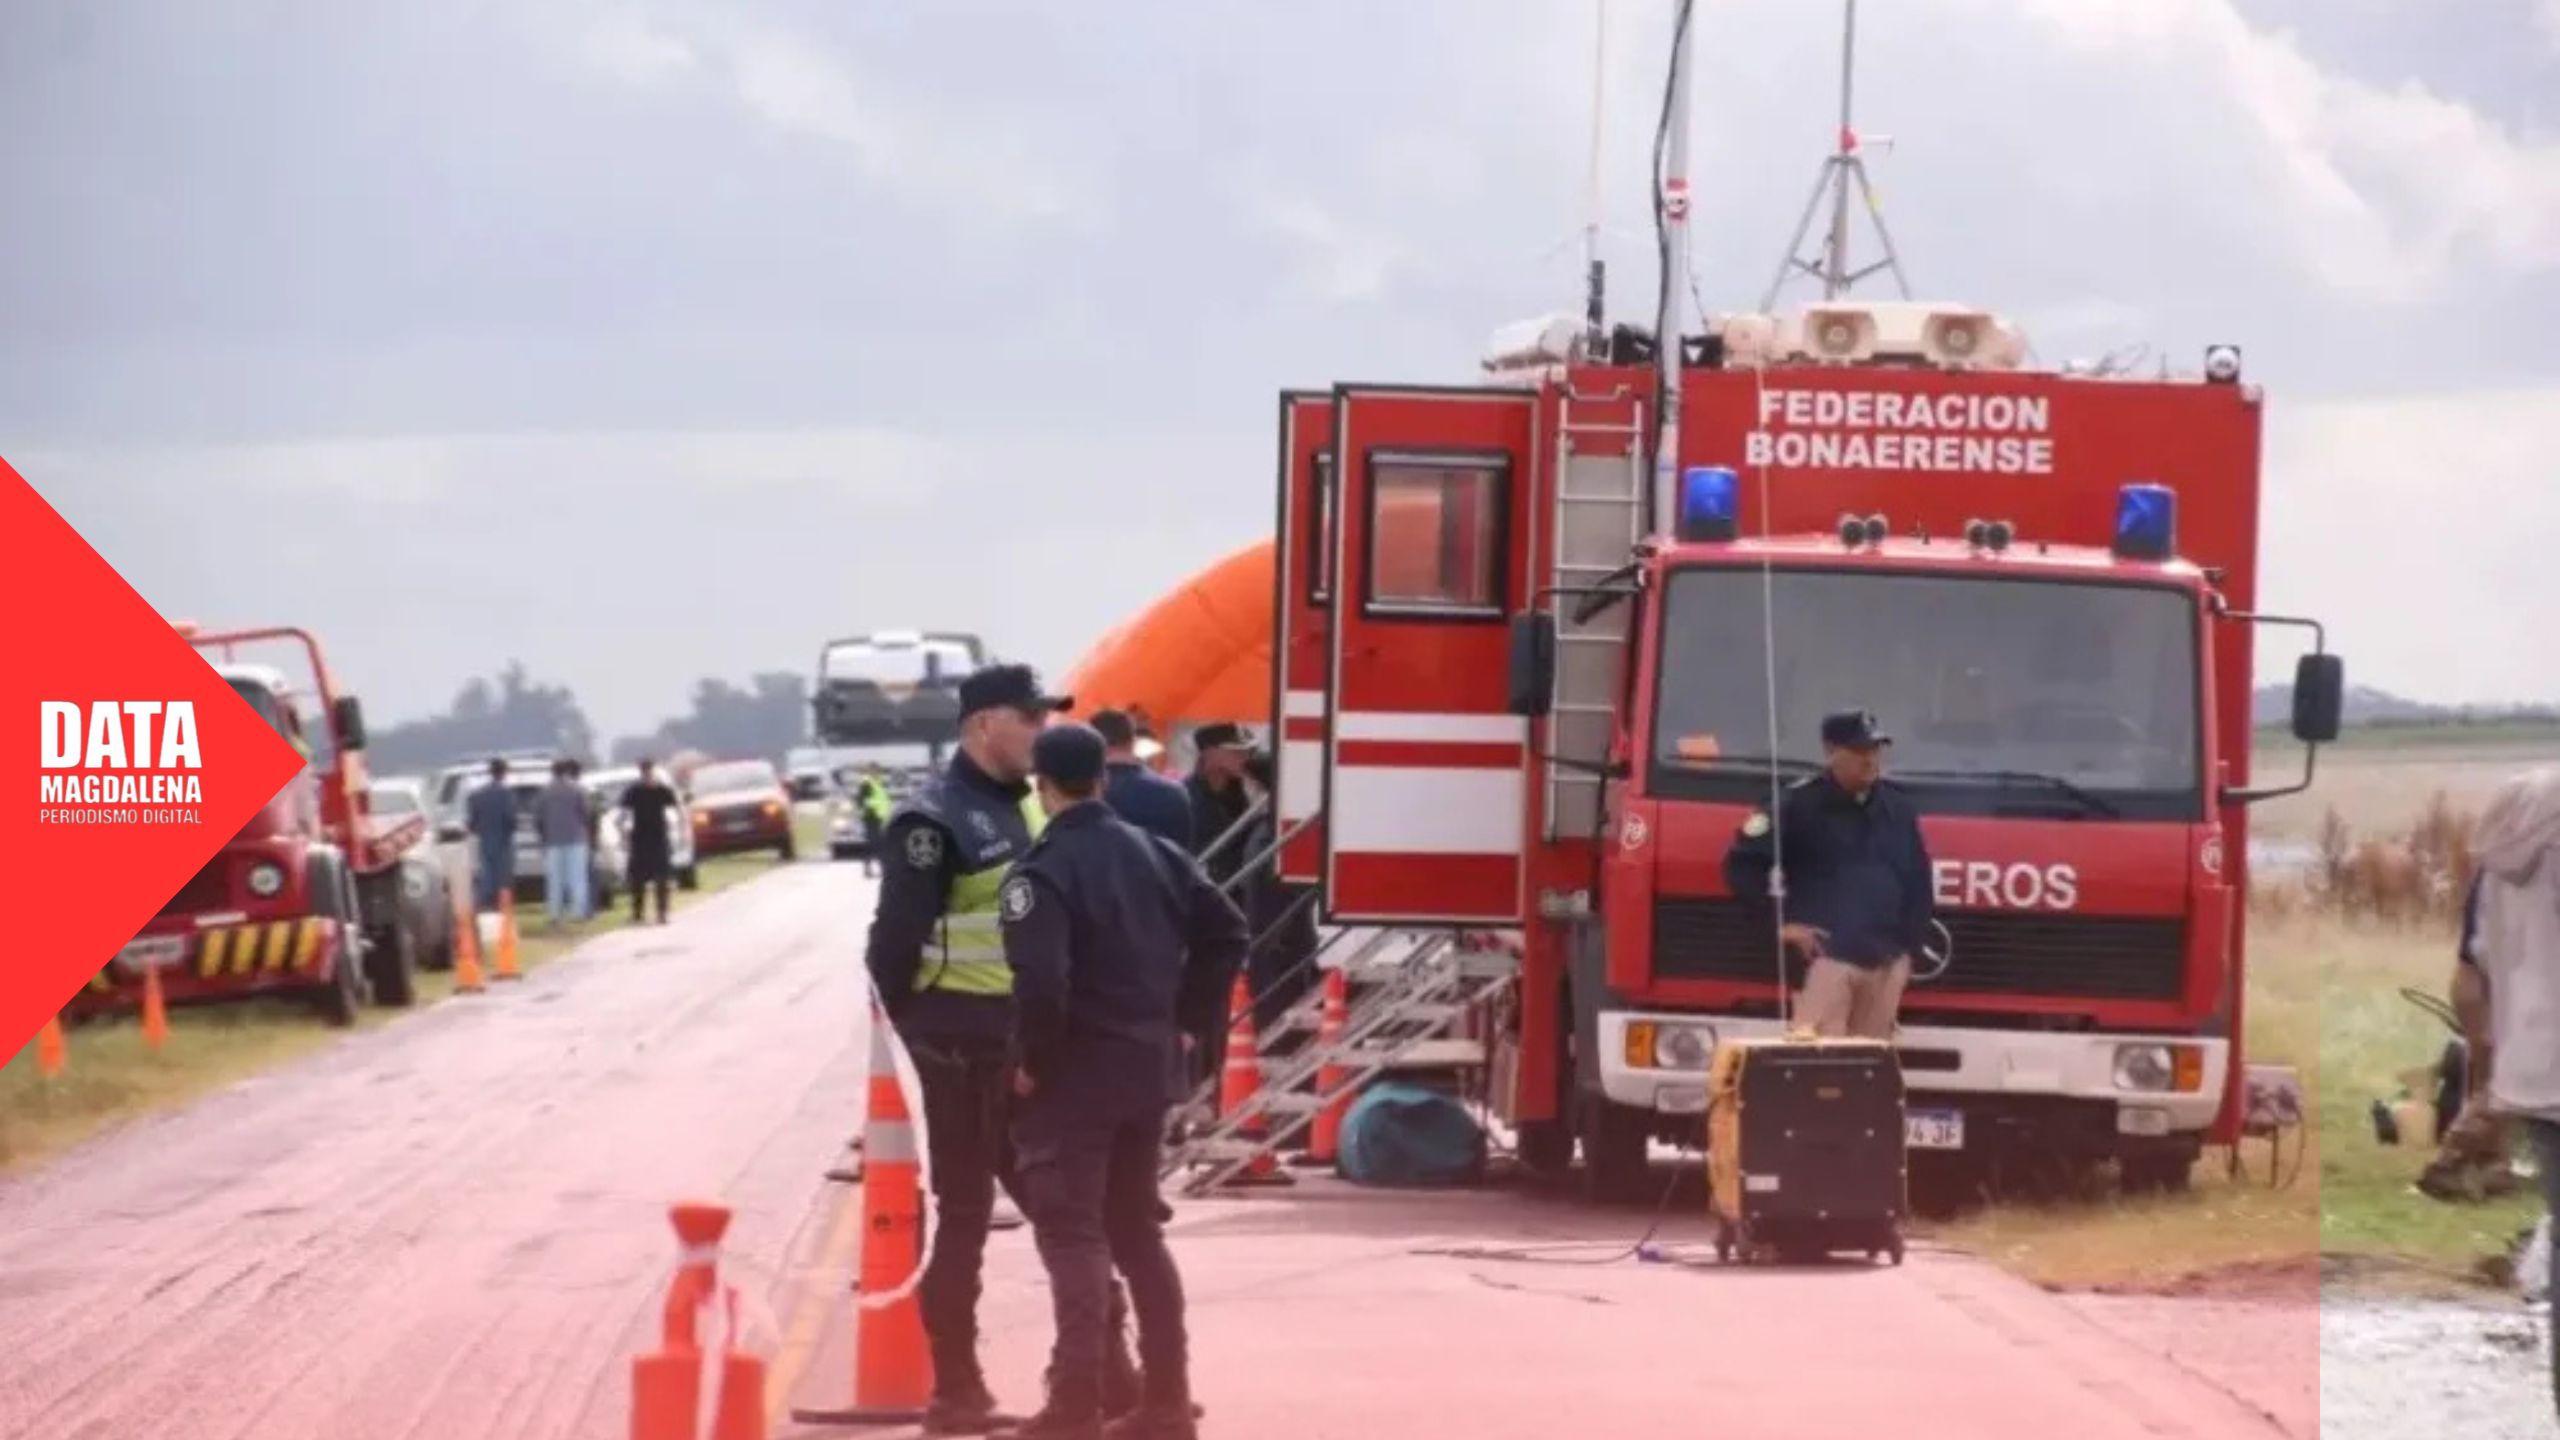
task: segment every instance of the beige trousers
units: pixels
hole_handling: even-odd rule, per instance
[[[1861,968],[1828,957],[1812,960],[1797,1005],[1794,1025],[1823,1037],[1892,1038],[1896,1025],[1900,1000],[1912,968],[1906,956],[1880,968]]]

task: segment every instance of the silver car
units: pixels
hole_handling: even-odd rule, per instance
[[[581,778],[599,814],[596,849],[598,867],[618,882],[626,876],[628,866],[630,817],[618,807],[624,791],[640,777],[636,767],[624,766],[590,772]],[[688,821],[684,791],[676,788],[679,802],[669,809],[667,817],[672,872],[678,886],[689,891],[698,888],[699,878],[692,828]]]

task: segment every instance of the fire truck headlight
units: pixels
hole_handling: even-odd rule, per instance
[[[1738,530],[1738,477],[1734,469],[1718,466],[1690,467],[1683,475],[1676,535],[1684,542],[1733,540]]]
[[[1630,1023],[1626,1032],[1625,1056],[1630,1068],[1683,1070],[1703,1072],[1710,1067],[1716,1036],[1712,1028],[1641,1020]]]
[[[2175,554],[2176,493],[2166,485],[2144,482],[2125,485],[2120,491],[2114,529],[2113,551],[2120,558],[2159,561],[2170,559]]]
[[[270,862],[261,862],[251,867],[246,876],[246,884],[251,893],[261,898],[272,898],[281,893],[286,883],[286,874],[281,867]]]

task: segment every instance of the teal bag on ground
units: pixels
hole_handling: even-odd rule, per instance
[[[1465,1107],[1450,1096],[1419,1085],[1390,1081],[1371,1085],[1353,1104],[1344,1119],[1338,1143],[1339,1172],[1354,1183],[1385,1187],[1422,1187],[1467,1184],[1482,1179],[1487,1157],[1485,1133]]]

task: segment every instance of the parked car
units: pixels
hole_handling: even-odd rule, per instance
[[[398,858],[400,905],[404,913],[404,924],[416,938],[416,959],[421,970],[448,970],[454,962],[457,933],[452,872],[442,853],[442,846],[424,837]],[[377,831],[395,828],[401,820],[428,812],[425,784],[411,778],[376,778],[368,786],[369,825]]]
[[[547,887],[547,869],[539,828],[538,799],[550,780],[551,767],[556,757],[546,752],[507,752],[507,785],[515,796],[516,812],[511,891],[520,903],[543,900]],[[467,830],[467,798],[485,784],[489,757],[485,757],[440,771],[437,784],[437,832],[441,843],[457,843],[464,849],[470,874],[477,866],[477,849]],[[611,903],[622,872],[604,867],[595,847],[590,850],[590,898],[598,909]]]
[[[708,856],[771,848],[784,861],[796,857],[791,801],[774,766],[764,759],[707,762],[692,772],[689,785],[692,838],[697,855]]]
[[[618,807],[624,791],[639,778],[637,767],[623,766],[588,773],[583,779],[599,818],[596,843],[599,867],[612,877],[626,877],[628,868],[630,817]],[[698,889],[699,877],[692,827],[679,790],[679,804],[670,808],[668,816],[672,872],[679,887],[688,890]]]

